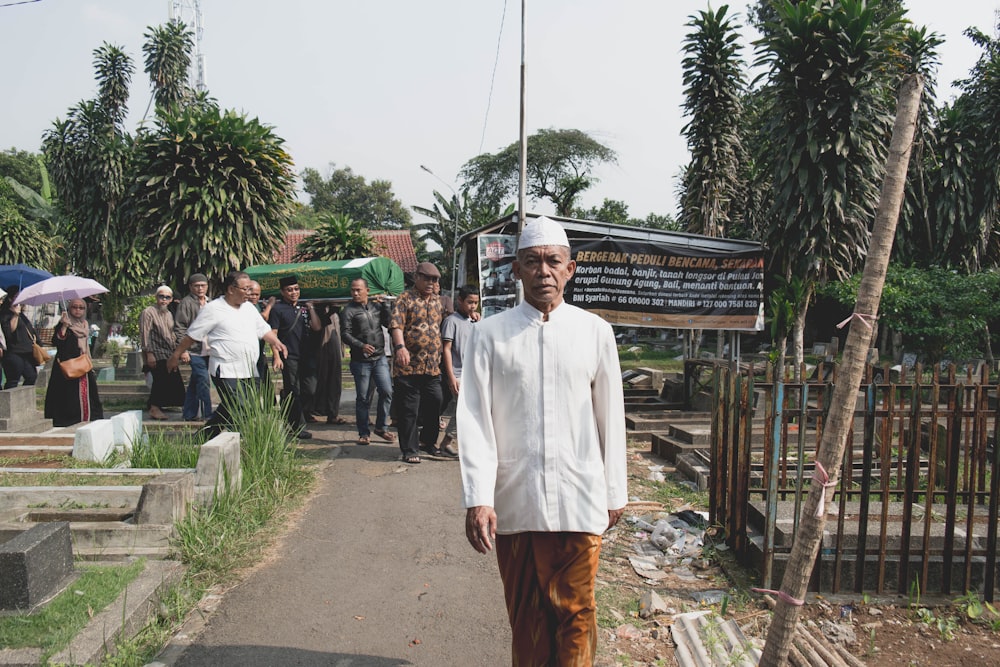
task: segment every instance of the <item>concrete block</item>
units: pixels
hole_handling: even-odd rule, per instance
[[[166,473],[146,483],[143,487],[135,514],[135,523],[140,525],[147,524],[162,524],[171,525],[185,517],[190,503],[194,500],[194,474],[187,472]]]
[[[0,432],[38,432],[51,428],[51,421],[43,418],[42,412],[38,410],[36,386],[21,386],[0,391]]]
[[[142,410],[132,410],[119,413],[111,418],[113,429],[113,443],[115,447],[125,449],[131,451],[133,444],[139,441],[143,433]]]
[[[99,369],[97,375],[97,382],[110,382],[115,381],[115,370],[113,366],[108,366]]]
[[[73,561],[70,528],[68,521],[38,524],[0,545],[0,610],[30,610],[45,600],[64,586],[73,571]]]
[[[87,423],[79,427],[75,433],[74,445],[72,454],[74,458],[91,461],[105,461],[114,448],[115,443],[114,436],[114,427],[111,419],[103,419]]]
[[[241,482],[240,435],[234,432],[224,432],[202,445],[195,473],[195,484],[198,490],[199,499],[204,499],[205,494],[210,499],[217,487],[221,491],[228,480],[229,491],[238,490]]]

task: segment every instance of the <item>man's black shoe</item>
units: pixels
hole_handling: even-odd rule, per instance
[[[301,439],[311,439],[313,438],[313,434],[309,431],[303,430],[298,434],[298,438]]]

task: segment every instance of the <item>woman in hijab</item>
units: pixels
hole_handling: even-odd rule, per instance
[[[155,420],[165,420],[169,417],[162,409],[168,406],[184,406],[185,388],[180,373],[176,370],[171,373],[166,370],[166,361],[172,354],[174,347],[174,319],[169,309],[173,294],[169,287],[162,285],[156,290],[156,303],[143,310],[140,316],[140,342],[144,357],[145,366],[152,375],[152,385],[147,406],[151,418]]]
[[[89,357],[88,338],[90,332],[86,316],[86,303],[80,299],[72,299],[54,330],[53,339],[57,352],[46,394],[44,416],[53,420],[53,426],[67,426],[103,418],[103,410],[97,391],[96,375],[93,369],[77,378],[69,378],[58,363],[83,356]]]
[[[37,378],[37,369],[32,350],[36,337],[36,333],[29,320],[22,313],[23,305],[12,305],[19,291],[15,285],[7,288],[7,296],[0,307],[0,329],[6,342],[6,350],[2,358],[2,365],[6,381],[2,388],[10,389],[18,386],[19,382],[23,377],[23,385],[34,385]]]

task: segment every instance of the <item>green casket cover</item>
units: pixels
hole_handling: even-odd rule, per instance
[[[262,297],[275,296],[280,294],[279,279],[289,275],[297,275],[302,299],[351,299],[350,284],[354,279],[363,278],[368,282],[370,295],[383,294],[397,296],[406,289],[402,269],[391,259],[384,257],[370,257],[347,260],[264,265],[250,267],[244,270],[250,277],[261,285]]]

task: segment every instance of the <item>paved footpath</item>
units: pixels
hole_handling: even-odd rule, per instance
[[[283,539],[271,561],[257,568],[237,588],[227,591],[204,621],[194,617],[158,659],[161,664],[183,667],[327,666],[356,667],[510,665],[509,632],[495,557],[477,554],[464,537],[464,511],[460,507],[458,462],[426,460],[413,467],[400,462],[397,444],[378,443],[365,447],[354,444],[354,423],[343,426],[314,425],[312,446],[328,450],[332,458],[297,523]]]

